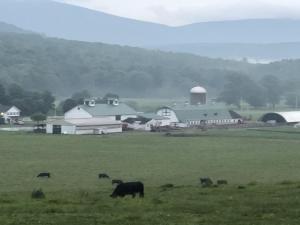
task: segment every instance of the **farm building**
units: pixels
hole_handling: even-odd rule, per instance
[[[77,119],[59,120],[48,122],[46,126],[46,132],[49,134],[81,134],[79,135],[86,134],[99,134],[118,133],[122,132],[122,123],[119,121],[110,122],[100,118],[91,118],[89,119]]]
[[[170,124],[170,119],[153,113],[147,113],[145,114],[140,114],[135,118],[128,118],[122,122],[127,125],[125,126],[128,128],[136,130],[140,130],[151,131],[152,127],[159,127],[166,126]]]
[[[20,118],[21,110],[19,109],[15,106],[8,106],[0,105],[0,118],[2,118],[2,123],[13,123],[18,122]],[[0,122],[1,124],[1,120]]]
[[[106,104],[98,104],[92,99],[85,100],[83,105],[77,106],[65,113],[64,120],[54,121],[48,122],[47,127],[47,133],[52,134],[98,134],[115,133],[122,132],[122,121],[128,118],[135,118],[137,113],[134,109],[123,103],[121,103],[116,99],[109,99]]]
[[[132,117],[130,118],[136,117],[137,113],[136,111],[129,106],[123,103],[120,103],[118,99],[108,100],[106,104],[96,104],[94,100],[90,99],[89,100],[85,100],[83,105],[80,105],[75,107],[64,114],[64,116],[65,120],[74,119],[83,119],[100,118],[105,120],[108,122],[122,121],[126,119]]]
[[[202,125],[207,124],[235,124],[242,123],[242,117],[234,111],[227,109],[225,105],[221,104],[207,104],[207,93],[206,89],[200,86],[196,86],[190,90],[190,102],[183,104],[175,104],[172,106],[165,106],[158,109],[156,113],[157,115],[169,118],[170,125],[182,127],[189,127]]]
[[[210,125],[217,124],[215,125],[228,124],[237,124],[242,122],[242,119],[240,115],[231,110],[226,109],[226,107],[221,105],[196,105],[198,106],[192,105],[178,105],[171,107],[165,106],[158,109],[157,114],[161,116],[166,117],[170,119],[170,124],[175,126],[184,127],[189,127],[203,125],[207,124]]]
[[[291,124],[295,124],[300,122],[300,111],[291,111],[289,112],[272,112],[264,114],[260,119],[262,122],[271,123],[282,123]]]

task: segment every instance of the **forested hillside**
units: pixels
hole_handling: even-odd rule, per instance
[[[10,24],[5,23],[0,21],[0,32],[7,32],[20,33],[24,33],[26,32],[22,29]]]
[[[50,90],[57,96],[69,96],[74,92],[86,89],[93,94],[98,95],[113,92],[125,97],[156,97],[160,96],[169,97],[186,95],[192,86],[200,84],[208,88],[211,94],[217,94],[223,87],[227,76],[234,74],[248,75],[258,80],[265,75],[277,75],[283,83],[291,82],[296,85],[300,69],[300,61],[286,61],[264,65],[256,65],[240,62],[206,58],[187,54],[177,54],[146,50],[137,48],[73,41],[69,41],[45,37],[33,34],[22,34],[0,33],[0,82],[4,84],[15,83],[21,85],[24,89],[28,89],[41,91]]]

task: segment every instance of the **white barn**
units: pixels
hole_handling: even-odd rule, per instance
[[[117,133],[122,132],[122,121],[130,117],[131,118],[136,117],[136,111],[124,103],[121,103],[116,99],[112,100],[108,100],[107,104],[96,104],[94,100],[85,100],[83,105],[77,106],[65,113],[64,120],[56,121],[52,121],[48,122],[47,127],[47,133],[50,134],[98,134]]]
[[[87,134],[99,134],[118,133],[122,132],[122,123],[120,122],[108,122],[104,120],[95,118],[91,118],[93,119],[80,119],[58,120],[47,123],[46,128],[46,132],[49,134],[76,134],[80,135]]]
[[[206,124],[211,125],[218,125],[235,124],[242,123],[242,119],[240,115],[231,110],[227,109],[222,105],[192,105],[186,104],[184,105],[176,105],[172,107],[166,106],[162,107],[157,110],[157,115],[169,118],[171,126],[184,127],[190,127],[202,125]]]

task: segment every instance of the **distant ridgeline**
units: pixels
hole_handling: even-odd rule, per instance
[[[49,90],[58,96],[69,96],[75,92],[86,89],[96,96],[109,92],[117,93],[125,97],[171,97],[182,96],[192,85],[203,84],[215,96],[223,87],[228,75],[236,74],[247,75],[258,81],[262,76],[271,74],[277,76],[286,84],[291,81],[295,84],[300,83],[299,73],[300,69],[300,61],[285,61],[264,65],[254,65],[248,63],[217,59],[212,59],[186,54],[165,53],[165,52],[145,50],[140,48],[126,47],[96,43],[89,43],[49,38],[40,35],[0,32],[0,83],[5,84],[16,83],[28,90]]]

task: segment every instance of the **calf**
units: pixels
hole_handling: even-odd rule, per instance
[[[120,184],[124,182],[122,180],[114,179],[112,181],[112,185],[116,184]]]
[[[211,179],[209,178],[200,178],[200,182],[203,188],[204,187],[209,187],[213,186],[213,183]]]
[[[36,176],[39,178],[46,178],[44,177],[50,178],[50,173],[46,172],[42,172],[44,173],[40,173]]]
[[[140,197],[144,197],[144,186],[142,182],[128,182],[126,183],[122,183],[117,185],[117,186],[113,192],[110,196],[110,197],[114,198],[119,197],[123,197],[126,195],[132,195],[133,199],[138,192],[139,196]]]
[[[111,178],[106,174],[104,173],[100,173],[98,176],[99,179],[105,178],[107,179]]]

